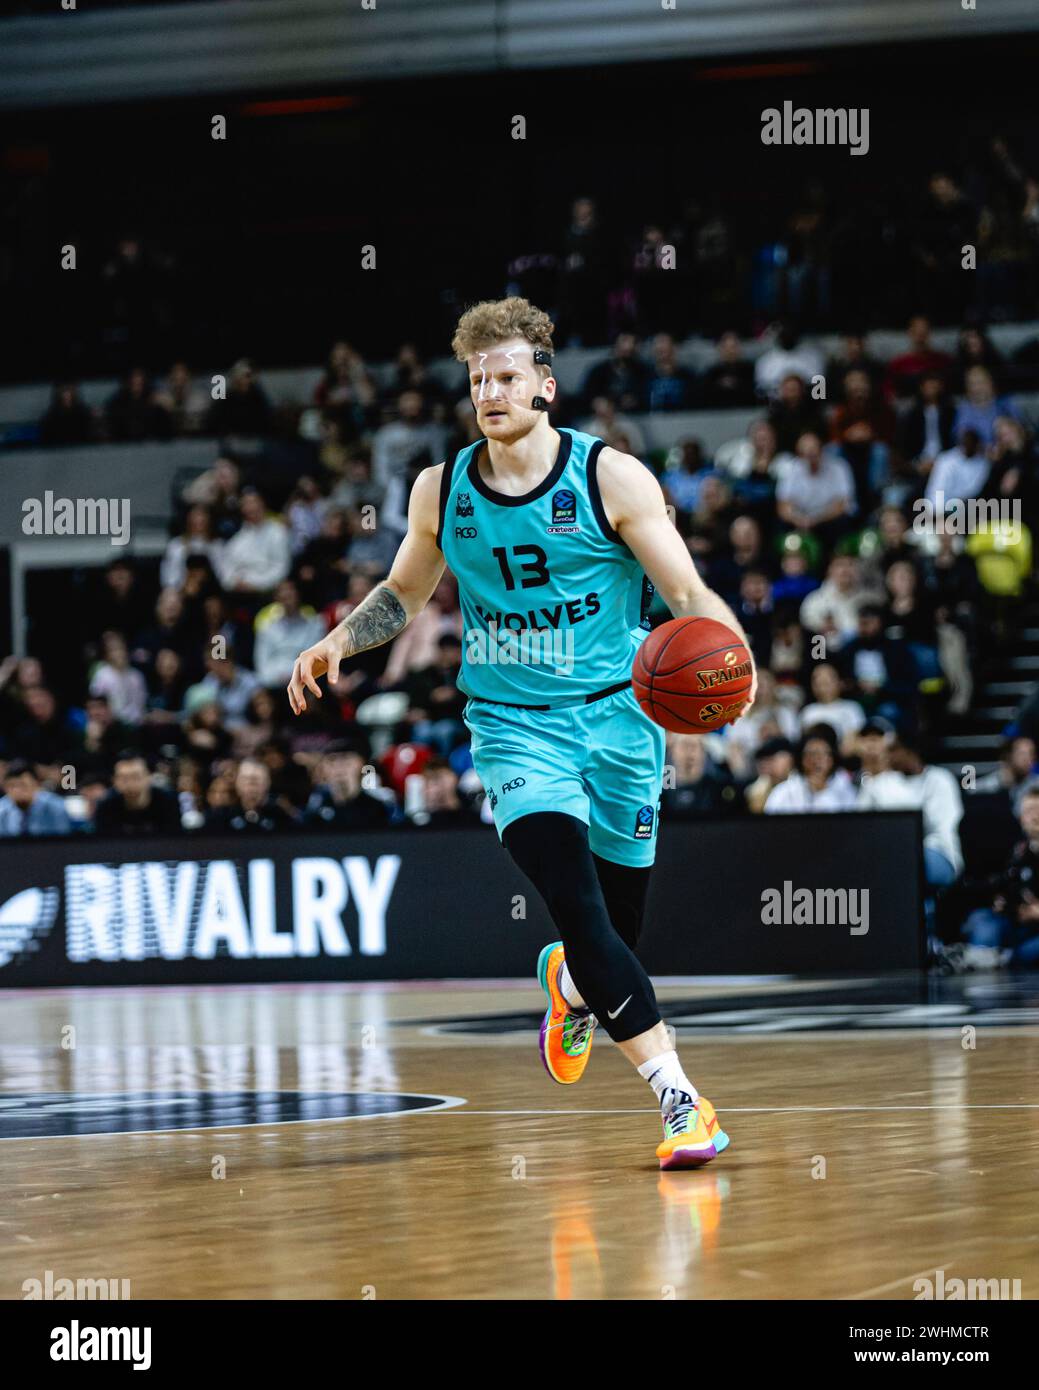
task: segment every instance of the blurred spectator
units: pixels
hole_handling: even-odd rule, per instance
[[[372,412],[377,400],[376,386],[360,354],[347,342],[340,340],[332,346],[324,373],[314,392],[315,403],[333,418],[344,441],[357,438]],[[417,383],[400,381],[398,391]]]
[[[171,538],[165,550],[160,570],[160,581],[164,587],[180,589],[185,583],[187,558],[192,555],[204,555],[209,561],[215,573],[220,573],[224,542],[214,538],[211,512],[205,505],[195,504],[189,507],[185,516],[183,532]]]
[[[847,527],[847,520],[856,510],[855,485],[851,470],[845,460],[823,449],[821,438],[815,433],[805,433],[797,440],[796,457],[777,486],[777,511],[782,521],[798,530],[814,531],[831,544]]]
[[[778,449],[783,453],[792,453],[795,449],[799,439],[805,432],[811,432],[823,438],[827,432],[823,413],[816,401],[812,399],[803,380],[795,374],[788,374],[782,379],[776,396],[769,408],[768,419],[774,430]]]
[[[165,413],[172,433],[180,437],[198,435],[202,430],[210,404],[210,394],[194,383],[190,367],[181,360],[172,365],[163,386],[158,389],[155,395],[155,404]]]
[[[740,579],[739,592],[734,611],[747,636],[756,663],[763,668],[770,664],[773,618],[773,606],[770,579],[762,569],[748,568]]]
[[[867,505],[880,493],[888,472],[889,450],[894,441],[896,426],[895,414],[887,403],[874,395],[871,381],[867,373],[857,368],[846,373],[843,383],[844,402],[835,408],[831,422],[831,438],[850,467],[855,481],[855,490],[860,500]]]
[[[978,212],[948,174],[941,171],[932,174],[916,228],[913,249],[920,271],[920,295],[924,305],[944,322],[957,321],[965,307],[968,291],[962,262],[964,246],[978,244]]]
[[[591,405],[593,414],[591,419],[583,421],[579,426],[583,431],[601,438],[606,444],[623,452],[642,457],[646,451],[645,435],[633,419],[620,413],[615,403],[603,394],[593,398]]]
[[[430,829],[462,828],[478,824],[478,816],[471,807],[465,804],[459,796],[458,775],[442,758],[429,758],[418,777],[419,781],[420,803],[411,817],[414,823]]]
[[[674,786],[665,785],[661,795],[661,817],[673,821],[727,813],[738,808],[736,788],[727,769],[708,755],[703,737],[699,735],[670,735],[667,747],[667,762],[674,768]]]
[[[869,353],[866,336],[858,332],[852,332],[844,335],[840,352],[826,364],[826,378],[828,383],[836,383],[836,390],[831,394],[836,401],[843,400],[847,374],[853,370],[865,373],[874,391],[879,388],[883,375],[883,365]]]
[[[826,638],[826,648],[831,652],[839,652],[844,643],[854,637],[858,624],[858,610],[872,598],[879,598],[863,587],[859,563],[852,555],[835,555],[829,564],[825,581],[801,603],[801,624],[811,632],[817,632]]]
[[[366,525],[367,519],[358,508],[351,508],[346,514],[348,538],[344,564],[350,568],[363,571],[376,578],[384,577],[390,570],[406,529],[406,498],[401,498],[402,506],[401,513],[395,516],[395,509],[389,502],[380,519],[381,525]],[[396,519],[399,524],[395,527],[393,523]]]
[[[224,551],[220,575],[225,588],[232,591],[254,594],[261,594],[272,589],[287,575],[291,561],[291,550],[288,530],[282,522],[268,513],[265,501],[257,490],[248,487],[241,494],[241,527],[228,541]]]
[[[147,700],[147,687],[143,675],[131,665],[125,640],[119,633],[105,633],[102,642],[103,657],[90,680],[90,694],[107,698],[115,720],[131,726],[139,725],[144,717]]]
[[[888,770],[890,766],[890,752],[895,740],[895,728],[887,721],[877,717],[867,721],[860,729],[852,744],[854,752],[860,763],[860,769],[853,779],[857,787],[861,787],[868,779]]]
[[[108,401],[105,409],[106,427],[110,439],[117,442],[130,442],[168,438],[172,433],[172,420],[158,402],[146,371],[140,367],[135,367],[128,374],[123,384]]]
[[[735,409],[753,406],[757,399],[754,384],[754,365],[743,357],[740,339],[735,332],[725,331],[717,342],[717,361],[704,373],[700,391],[700,404],[707,409]]]
[[[770,792],[764,805],[765,814],[850,811],[855,808],[856,794],[848,773],[837,765],[836,735],[830,726],[824,724],[807,729],[803,735],[797,757],[797,770]]]
[[[296,823],[293,818],[270,794],[271,782],[270,772],[263,762],[255,758],[247,758],[240,763],[234,778],[234,800],[228,805],[212,809],[206,819],[206,828],[213,833],[268,833],[290,829]]]
[[[879,715],[901,728],[908,718],[915,719],[916,676],[910,652],[905,642],[884,635],[884,608],[868,602],[858,610],[856,635],[841,646],[836,663],[852,697],[860,703],[868,715]]]
[[[43,771],[50,770],[53,775],[62,765],[72,762],[74,743],[73,737],[64,720],[60,717],[57,699],[50,689],[40,686],[26,690],[23,698],[24,718],[16,727],[11,741],[19,756],[34,766],[38,774],[45,776],[46,780],[57,780]]]
[[[285,508],[285,517],[290,531],[292,551],[294,555],[305,549],[306,545],[320,534],[323,518],[328,505],[327,501],[322,495],[316,479],[307,474],[299,478]]]
[[[259,682],[266,687],[284,687],[290,679],[295,661],[300,652],[313,645],[326,635],[326,625],[311,607],[301,605],[298,585],[292,580],[283,580],[277,587],[274,602],[261,609],[255,618],[254,668]]]
[[[692,514],[697,506],[701,485],[708,467],[703,457],[700,441],[695,439],[684,439],[669,451],[665,467],[660,477],[660,482],[667,502],[686,518]]]
[[[241,473],[239,467],[233,460],[222,457],[217,459],[213,466],[194,479],[183,488],[182,499],[185,504],[207,506],[210,510],[214,534],[224,539],[232,535],[239,525],[239,489],[241,485]]]
[[[762,814],[769,799],[776,788],[786,783],[793,773],[795,764],[795,746],[787,737],[775,736],[766,740],[757,750],[755,757],[757,777],[745,790],[745,799],[748,809],[754,814]]]
[[[934,889],[949,886],[963,870],[963,861],[958,828],[963,815],[963,805],[958,782],[949,770],[924,762],[920,741],[901,731],[897,742],[889,751],[889,769],[863,780],[858,796],[858,808],[862,810],[919,809],[923,815],[925,874],[928,885]]]
[[[887,603],[884,618],[884,632],[890,637],[933,647],[936,642],[936,623],[933,603],[929,595],[921,592],[916,565],[909,560],[899,559],[891,563],[886,574]]]
[[[246,708],[244,721],[236,724],[232,739],[232,754],[237,759],[257,756],[262,748],[276,738],[279,732],[283,695],[281,691],[277,692],[261,687],[254,691]]]
[[[985,332],[975,325],[966,325],[959,331],[956,360],[951,384],[958,393],[965,392],[967,375],[973,367],[986,368],[992,381],[998,381],[1004,365],[1002,357]]]
[[[985,367],[977,366],[967,370],[965,381],[965,396],[957,408],[954,431],[962,445],[966,431],[974,431],[984,448],[994,443],[996,422],[999,416],[1019,417],[1018,408],[1011,399],[997,397],[991,373]]]
[[[636,336],[629,332],[622,332],[616,337],[611,355],[604,361],[591,368],[585,380],[582,395],[586,407],[594,411],[596,398],[605,397],[621,414],[638,413],[646,409],[650,371],[638,355]]]
[[[560,340],[570,345],[599,342],[605,335],[605,301],[609,272],[609,256],[605,237],[600,227],[595,203],[591,198],[579,197],[572,204],[570,222],[563,241],[560,283]]]
[[[669,333],[656,334],[653,343],[653,362],[647,382],[647,404],[650,411],[664,412],[690,410],[694,403],[695,378],[693,373],[679,363],[674,339]]]
[[[1019,816],[1023,797],[1034,788],[1039,790],[1039,759],[1035,740],[1030,736],[1018,735],[1006,740],[1001,751],[998,766],[990,772],[977,779],[974,789],[977,794],[989,794],[1004,792],[1009,796],[1014,814]]]
[[[119,633],[129,643],[148,620],[151,610],[151,600],[145,589],[141,574],[128,559],[116,559],[105,569],[101,592],[90,604],[89,616],[92,621],[90,635],[96,637],[107,631]]]
[[[409,465],[421,460],[424,467],[440,461],[445,453],[446,433],[444,426],[425,419],[425,401],[418,391],[406,390],[397,399],[397,418],[381,426],[375,432],[372,441],[372,479],[384,492],[393,480],[405,473]]]
[[[804,387],[810,386],[814,377],[822,378],[824,374],[824,361],[818,350],[813,346],[801,341],[799,331],[792,321],[780,325],[773,344],[759,356],[755,365],[755,384],[760,396],[771,398],[779,396],[784,383],[791,377],[798,378]]]
[[[177,799],[173,794],[153,785],[146,760],[141,754],[128,750],[117,756],[114,766],[112,789],[98,802],[94,817],[95,831],[102,835],[137,837],[160,834],[178,834],[181,830],[180,810]]]
[[[956,406],[946,398],[945,380],[941,373],[930,371],[922,374],[917,385],[917,398],[911,409],[902,417],[898,430],[898,445],[906,458],[918,466],[918,471],[926,475],[939,455],[955,445]]]
[[[16,837],[26,835],[66,835],[72,831],[72,823],[61,797],[42,788],[32,765],[20,757],[10,762],[5,769],[3,780],[5,794],[0,801],[0,837]]]
[[[925,490],[926,500],[937,504],[939,498],[944,503],[983,496],[990,471],[990,463],[982,449],[979,434],[972,428],[966,428],[960,434],[958,444],[938,456],[929,474]]]
[[[461,717],[468,699],[456,686],[462,659],[462,643],[454,633],[444,633],[437,639],[437,660],[433,665],[411,672],[402,683],[409,700],[409,714],[413,721],[413,739],[429,744],[444,758],[448,757],[456,745],[465,739],[465,728]]]
[[[91,763],[100,763],[111,767],[118,750],[125,746],[132,734],[132,730],[116,719],[107,696],[99,694],[88,696],[85,702],[84,719],[80,733],[78,757]]]
[[[75,384],[63,382],[54,385],[50,406],[40,421],[39,430],[39,442],[46,447],[76,446],[92,442],[96,436],[96,427],[93,413],[80,397],[79,388]]]
[[[315,786],[304,813],[304,823],[309,826],[319,826],[337,830],[351,830],[385,828],[390,822],[392,816],[385,800],[372,795],[362,785],[366,750],[359,740],[340,739],[332,742],[326,746],[315,775]]]
[[[726,728],[724,738],[729,764],[737,775],[741,775],[755,749],[773,738],[780,737],[792,743],[798,737],[799,723],[797,714],[778,698],[778,688],[774,675],[767,667],[759,668],[757,694],[752,708],[733,724]],[[736,766],[731,755],[733,748],[740,752]]]
[[[247,708],[260,683],[252,671],[239,666],[231,654],[222,658],[209,654],[204,661],[209,674],[193,689],[198,693],[196,698],[200,703],[208,699],[215,701],[225,724],[230,730],[245,720]]]
[[[853,738],[866,722],[862,707],[856,701],[841,698],[841,677],[834,666],[825,662],[814,666],[811,678],[811,692],[815,699],[800,710],[800,724],[803,731],[820,724],[830,725],[836,735],[842,749],[850,752],[853,747]]]
[[[914,395],[924,375],[937,375],[947,382],[953,370],[953,359],[946,353],[935,349],[931,342],[931,322],[926,316],[917,314],[910,319],[907,329],[908,346],[905,352],[897,355],[889,362],[884,384],[889,395],[904,399]]]
[[[1001,967],[1036,968],[1039,964],[1039,896],[1035,890],[1039,879],[1039,788],[1028,789],[1021,798],[1018,813],[1023,838],[1014,846],[1005,868],[991,888],[991,905],[971,912],[964,926],[964,934],[970,944],[962,955],[963,967],[969,969],[989,969]]]
[[[206,428],[207,432],[223,437],[228,436],[263,437],[270,433],[272,425],[272,413],[268,397],[257,379],[254,363],[244,358],[236,362],[228,375],[225,397],[214,400],[209,409]]]

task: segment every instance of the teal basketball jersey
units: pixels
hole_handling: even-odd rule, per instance
[[[508,704],[561,707],[582,702],[586,696],[629,680],[634,652],[648,630],[648,611],[653,589],[637,560],[607,519],[598,488],[595,466],[605,443],[585,433],[560,428],[559,452],[549,475],[527,494],[514,497],[496,491],[480,476],[477,461],[484,439],[462,450],[443,469],[437,542],[458,581],[463,622],[463,660],[458,686],[468,696]]]

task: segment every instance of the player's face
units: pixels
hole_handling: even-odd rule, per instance
[[[539,394],[550,400],[554,392],[554,382],[551,377],[542,382],[533,360],[533,349],[526,340],[519,339],[494,346],[472,355],[468,360],[470,393],[481,431],[489,439],[510,443],[526,434],[537,424],[540,412],[531,407],[532,397]]]

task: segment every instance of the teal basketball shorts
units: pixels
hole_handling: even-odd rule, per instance
[[[469,699],[463,717],[470,734],[474,766],[486,790],[499,839],[508,825],[525,814],[549,811],[571,814],[588,825],[591,851],[604,859],[634,867],[650,866],[655,858],[665,747],[665,732],[643,714],[630,687],[592,703],[548,711],[528,710],[488,701]]]

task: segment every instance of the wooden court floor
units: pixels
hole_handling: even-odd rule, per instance
[[[30,1280],[127,1279],[131,1298],[550,1299],[911,1298],[920,1278],[1020,1279],[1024,1299],[1039,1294],[1039,1025],[982,1024],[969,1048],[958,1025],[920,1030],[735,1032],[723,1026],[691,1036],[679,1023],[679,1045],[689,1076],[715,1104],[733,1141],[729,1151],[700,1172],[660,1174],[653,1154],[660,1126],[648,1090],[601,1033],[582,1083],[564,1089],[548,1080],[536,1052],[537,988],[498,983],[450,986],[305,986],[9,992],[0,997],[0,1136],[45,1122],[56,1128],[105,1126],[106,1103],[144,1096],[123,1126],[137,1131],[0,1137],[0,1298],[23,1299]],[[293,1091],[398,1107],[395,1095],[426,1097],[410,1112],[269,1122]],[[231,1101],[258,1092],[267,1098],[257,1124],[205,1129],[198,1123],[200,1096],[210,1121],[241,1120]],[[662,989],[662,1000],[695,999],[709,987],[688,985]],[[172,1113],[189,1127],[147,1132]],[[473,1030],[452,1031],[458,1020],[483,1019]],[[781,1001],[788,984],[764,992]],[[708,990],[724,1006],[725,986]]]

